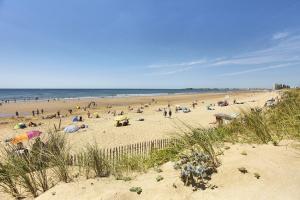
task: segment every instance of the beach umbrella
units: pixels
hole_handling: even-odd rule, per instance
[[[20,142],[28,141],[29,139],[27,134],[25,133],[21,134],[20,134],[14,137],[11,141],[12,144],[16,144]]]
[[[28,139],[33,139],[31,138],[39,137],[40,136],[42,132],[34,130],[32,131],[30,131],[26,133],[28,137]]]

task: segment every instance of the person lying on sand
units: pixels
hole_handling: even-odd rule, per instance
[[[27,157],[29,153],[28,149],[23,146],[25,145],[21,142],[17,143],[16,149],[14,151],[16,155],[23,157]]]

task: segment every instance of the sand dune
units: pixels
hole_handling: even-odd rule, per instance
[[[151,171],[145,174],[139,176],[133,180],[128,182],[114,180],[113,178],[108,178],[84,180],[66,184],[61,183],[37,198],[39,200],[57,200],[61,199],[68,200],[80,199],[85,200],[126,200],[135,200],[139,199],[148,200],[183,200],[204,199],[208,200],[221,199],[229,199],[227,200],[239,199],[250,200],[255,199],[259,200],[266,199],[280,200],[284,199],[295,200],[299,199],[300,195],[300,144],[292,141],[282,141],[280,146],[266,145],[254,145],[256,146],[246,144],[242,145],[232,145],[229,150],[225,150],[224,155],[220,157],[222,164],[218,169],[218,173],[213,176],[210,183],[217,186],[215,190],[209,189],[193,192],[191,188],[183,186],[178,176],[179,172],[173,169],[173,164],[169,162],[161,167],[164,172],[158,173],[165,178],[160,182],[156,182],[157,172]],[[140,195],[130,192],[129,188],[136,186],[142,187],[143,191]],[[237,168],[244,167],[250,172],[244,174],[240,173]],[[253,173],[259,173],[261,177],[258,179],[254,177]],[[242,151],[248,152],[246,156],[241,154]],[[175,182],[177,188],[172,187]]]

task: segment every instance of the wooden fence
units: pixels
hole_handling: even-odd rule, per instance
[[[177,140],[171,139],[158,139],[160,140],[155,140],[126,145],[114,147],[112,148],[103,148],[99,150],[99,152],[100,156],[108,161],[114,166],[116,162],[125,157],[140,156],[145,158],[145,157],[149,156],[152,151],[157,150],[165,149],[166,148],[176,141]],[[85,156],[84,154],[74,154],[70,156],[70,165],[76,166],[80,165],[80,163],[84,162]]]

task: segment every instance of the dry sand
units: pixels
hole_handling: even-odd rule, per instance
[[[216,199],[233,200],[237,199],[250,200],[255,199],[260,200],[264,199],[281,200],[295,200],[300,199],[300,144],[292,141],[282,141],[279,146],[267,145],[253,145],[243,144],[232,145],[229,150],[225,150],[224,155],[220,156],[222,164],[218,169],[218,173],[213,175],[210,184],[218,186],[215,190],[209,189],[193,192],[190,187],[185,187],[179,178],[179,172],[173,169],[173,163],[167,163],[160,168],[164,171],[159,173],[153,171],[143,174],[128,182],[114,180],[112,177],[108,178],[94,179],[77,181],[67,184],[61,183],[40,196],[37,200],[72,200],[76,199],[89,200],[136,200],[140,199],[147,200],[194,200],[199,199],[212,200]],[[140,195],[129,191],[130,187],[138,187],[144,189]],[[238,167],[245,167],[249,173],[243,174],[238,171]],[[161,182],[155,182],[158,175],[165,177]],[[258,179],[254,177],[254,173],[259,173],[261,177]],[[245,151],[247,155],[241,155],[241,151]],[[172,187],[174,182],[177,188]]]

